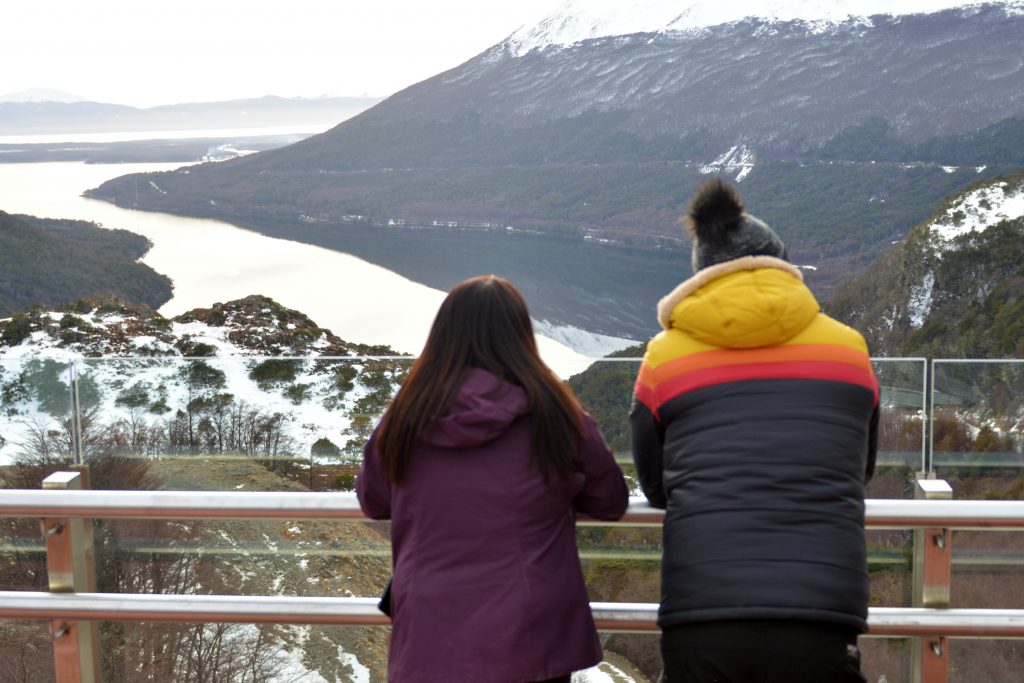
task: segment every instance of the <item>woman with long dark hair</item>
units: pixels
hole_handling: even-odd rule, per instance
[[[604,520],[619,519],[628,505],[628,491],[621,472],[592,418],[582,410],[574,394],[540,360],[526,303],[510,282],[496,276],[479,276],[457,285],[440,307],[424,349],[368,443],[356,487],[362,510],[373,519],[392,519],[393,581],[391,592],[392,635],[388,669],[390,681],[568,681],[571,672],[596,665],[602,657],[579,562],[574,533],[576,513]]]

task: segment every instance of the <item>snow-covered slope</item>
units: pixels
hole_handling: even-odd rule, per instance
[[[936,243],[936,247],[941,250],[952,248],[954,239],[973,232],[980,233],[997,224],[1024,216],[1024,184],[1007,181],[998,181],[967,192],[958,197],[935,219],[927,227]]]
[[[867,334],[870,347],[879,355],[904,353],[955,357],[1018,356],[1024,349],[1024,342],[1017,329],[1022,321],[1019,291],[1024,272],[1024,175],[1017,175],[977,184],[947,199],[931,218],[915,227],[904,242],[900,243],[830,301],[830,311]]]
[[[939,263],[947,252],[970,248],[987,229],[1004,222],[1024,217],[1024,182],[997,181],[966,192],[956,197],[930,222],[917,228],[926,238],[916,243],[921,245],[920,262],[928,266],[920,280],[911,287],[907,304],[907,313],[911,327],[917,329],[922,327],[930,314],[935,298],[936,273]]]
[[[84,302],[62,311],[32,310],[0,323],[0,463],[47,448],[61,452],[65,445],[59,437],[44,446],[48,434],[63,434],[71,409],[69,394],[71,363],[78,378],[80,412],[84,415],[82,443],[97,453],[113,449],[148,456],[182,453],[250,456],[259,459],[309,462],[315,455],[322,458],[358,457],[365,437],[404,376],[410,361],[376,359],[396,354],[389,348],[348,344],[302,315],[263,297],[254,296],[166,319],[146,307],[115,302]]]
[[[691,31],[752,18],[770,21],[804,21],[822,30],[830,25],[856,19],[869,23],[868,16],[884,14],[896,16],[932,12],[982,3],[959,0],[904,0],[900,3],[881,0],[764,0],[757,2],[719,2],[715,0],[701,0],[683,3],[671,0],[569,0],[535,26],[520,28],[505,41],[515,55],[525,54],[534,49],[552,46],[566,46],[590,39],[639,33],[660,33],[674,31]],[[1020,7],[1020,2],[1009,2],[1010,7]]]

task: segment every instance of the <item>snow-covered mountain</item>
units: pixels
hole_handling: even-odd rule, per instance
[[[719,2],[711,0],[683,3],[673,0],[567,0],[552,14],[533,26],[523,27],[511,35],[504,43],[515,55],[523,55],[534,49],[568,46],[595,38],[645,33],[693,32],[710,27],[750,19],[771,23],[802,22],[821,31],[852,20],[869,27],[873,15],[899,16],[926,13],[983,3],[958,0],[905,0],[898,2],[879,0],[761,0],[757,2]],[[1021,2],[1009,2],[1008,11],[1020,11]]]
[[[569,325],[616,337],[644,338],[652,331],[647,313],[639,323],[620,318],[641,314],[670,286],[654,281],[659,277],[676,282],[686,275],[685,257],[664,265],[665,253],[683,254],[688,245],[676,219],[694,188],[711,172],[741,183],[747,205],[781,231],[799,263],[816,265],[812,285],[825,297],[928,215],[938,200],[965,184],[1024,168],[1024,6],[1020,0],[980,4],[902,3],[889,8],[866,4],[771,4],[730,8],[725,5],[615,2],[570,3],[537,26],[525,28],[460,66],[404,90],[331,130],[293,145],[182,173],[113,179],[88,196],[145,209],[217,217],[353,253],[429,285],[498,269],[536,296],[535,315],[555,325]],[[582,303],[554,299],[569,289],[552,274],[568,272],[587,254],[580,248],[551,266],[544,248],[532,249],[520,235],[585,244],[632,259],[623,267],[595,258]],[[469,234],[505,230],[512,239],[499,248],[505,262],[491,266],[493,250],[472,253]],[[455,264],[449,242],[468,248]],[[960,166],[951,176],[940,167]]]
[[[1020,357],[1024,352],[1024,302],[1019,295],[1024,282],[1024,174],[979,183],[947,199],[930,219],[914,228],[905,241],[895,247],[830,301],[831,312],[865,332],[874,353],[961,357]]]

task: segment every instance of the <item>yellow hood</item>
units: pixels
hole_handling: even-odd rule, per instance
[[[755,348],[783,343],[803,330],[819,314],[820,307],[810,290],[803,284],[801,271],[781,259],[759,256],[736,259],[704,269],[678,287],[659,302],[659,319],[664,329],[677,329],[700,341],[722,348]]]

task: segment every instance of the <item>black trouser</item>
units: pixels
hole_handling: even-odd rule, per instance
[[[782,620],[739,620],[686,624],[663,628],[661,644],[666,683],[862,683],[866,680],[860,671],[860,654],[856,644],[857,634],[851,629],[811,622]]]

